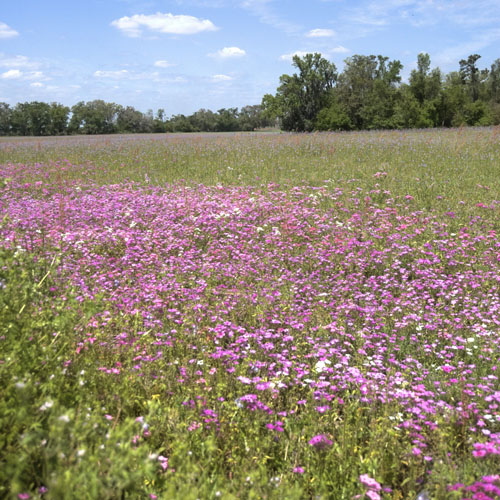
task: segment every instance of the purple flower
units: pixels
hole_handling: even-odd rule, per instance
[[[380,491],[381,487],[381,486],[377,481],[366,474],[362,474],[359,478],[360,482],[367,488],[371,490]]]
[[[323,449],[332,445],[334,443],[323,434],[319,434],[311,438],[308,442],[309,445],[314,447],[318,449]]]

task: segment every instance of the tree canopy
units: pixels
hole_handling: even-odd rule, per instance
[[[401,72],[403,66],[400,61],[380,55],[354,55],[346,59],[343,71],[338,75],[335,66],[319,54],[308,54],[303,57],[294,56],[293,65],[300,70],[298,74],[281,75],[275,96],[267,93],[261,102],[266,114],[277,119],[282,129],[292,131],[380,129],[500,124],[500,58],[493,63],[490,70],[478,68],[479,54],[474,54],[459,62],[459,70],[444,76],[439,68],[432,69],[429,54],[420,53],[417,60],[417,68],[412,70],[407,83],[402,83]]]

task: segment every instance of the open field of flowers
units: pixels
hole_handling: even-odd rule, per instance
[[[500,129],[301,135],[283,134],[135,136],[0,140],[0,497],[19,499],[169,498],[190,499],[499,499],[500,490]]]

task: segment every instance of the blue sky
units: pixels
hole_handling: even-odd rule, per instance
[[[143,110],[163,108],[168,116],[181,113],[189,114],[201,108],[216,109],[260,103],[264,93],[275,92],[281,73],[292,73],[291,56],[295,53],[320,52],[341,70],[344,59],[355,54],[381,54],[404,64],[403,77],[407,77],[415,64],[419,52],[429,52],[433,68],[438,66],[445,72],[459,69],[458,61],[473,53],[480,53],[479,68],[489,67],[500,55],[500,2],[496,0],[355,0],[175,0],[171,1],[151,0],[3,0],[0,9],[0,100],[9,104],[37,100],[72,105],[79,101],[102,99]]]

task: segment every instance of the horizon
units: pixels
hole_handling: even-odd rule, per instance
[[[4,6],[0,15],[0,101],[11,105],[29,101],[57,102],[71,107],[78,102],[98,99],[136,108],[141,111],[164,109],[167,117],[179,114],[189,115],[200,109],[240,108],[260,103],[264,93],[275,93],[281,74],[293,74],[292,55],[317,52],[334,63],[340,73],[347,56],[376,54],[400,60],[403,65],[402,77],[404,82],[415,67],[418,53],[426,52],[431,56],[431,68],[439,67],[445,73],[459,70],[459,61],[474,53],[481,55],[477,67],[488,69],[500,53],[495,53],[500,37],[500,5],[492,0],[454,2],[443,0],[434,1],[388,0],[383,2],[330,0],[313,0],[304,8],[297,1],[245,0],[230,2],[223,0],[202,0],[152,1],[126,0],[75,2],[70,7],[59,0],[42,3],[28,0]]]

